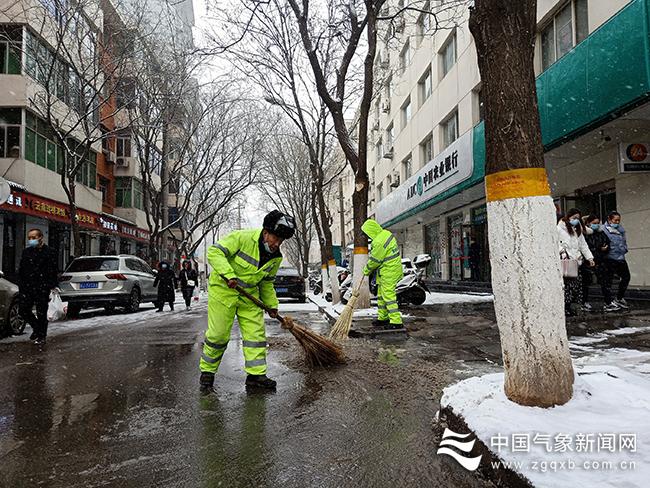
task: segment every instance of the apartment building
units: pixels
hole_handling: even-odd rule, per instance
[[[379,46],[376,62],[378,72],[374,104],[370,119],[369,173],[372,182],[369,214],[395,233],[406,257],[427,251],[433,258],[429,273],[433,279],[488,281],[490,276],[484,184],[485,148],[481,83],[473,40],[468,28],[468,9],[441,11],[437,28],[426,15],[389,26]],[[559,213],[573,207],[603,216],[615,208],[622,213],[630,247],[629,259],[633,286],[650,286],[650,269],[643,265],[650,257],[650,238],[645,231],[650,220],[648,143],[650,139],[650,38],[647,27],[650,16],[649,0],[539,0],[535,66],[545,158],[554,199]],[[472,276],[469,264],[470,256],[480,261],[480,271]]]
[[[144,210],[143,191],[131,129],[126,118],[118,110],[118,91],[110,90],[117,72],[111,69],[111,57],[114,53],[100,41],[114,29],[122,29],[124,13],[118,13],[110,1],[61,4],[43,0],[11,0],[0,12],[0,171],[10,183],[13,192],[6,204],[0,205],[0,259],[2,270],[8,278],[14,279],[28,230],[32,228],[41,229],[49,245],[57,250],[60,269],[67,265],[73,250],[68,199],[61,183],[61,172],[65,151],[55,134],[66,133],[65,146],[78,148],[80,169],[76,177],[75,200],[82,241],[82,253],[88,255],[127,253],[148,257],[150,232]],[[152,150],[153,190],[160,190],[160,154]],[[78,48],[79,54],[63,55],[62,43]],[[193,18],[186,2],[181,2],[184,18]]]

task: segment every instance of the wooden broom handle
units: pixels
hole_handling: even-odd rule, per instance
[[[238,284],[234,289],[240,293],[241,295],[245,297],[251,301],[260,308],[269,313],[273,310],[265,304],[259,299],[255,297],[240,286]],[[278,314],[275,319],[284,324],[285,320],[283,317]],[[225,281],[227,283],[230,281],[225,275],[220,275]]]

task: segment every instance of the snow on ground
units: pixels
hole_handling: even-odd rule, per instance
[[[647,480],[650,476],[650,383],[650,353],[630,349],[610,348],[590,351],[592,354],[573,360],[576,373],[573,398],[565,405],[547,409],[520,406],[508,400],[503,391],[504,378],[502,372],[468,379],[444,389],[441,406],[448,406],[464,417],[468,425],[488,447],[513,469],[523,474],[537,487],[551,488],[584,486],[641,488],[648,486]],[[519,440],[519,450],[513,447],[513,436]]]
[[[492,294],[473,294],[451,293],[429,292],[427,294],[427,298],[424,305],[453,304],[466,303],[478,303],[493,302],[494,298]]]
[[[279,310],[281,313],[294,312],[318,312],[318,306],[314,303],[309,302],[305,303],[287,302],[280,299],[280,303]]]

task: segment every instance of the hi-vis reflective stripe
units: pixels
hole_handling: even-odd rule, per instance
[[[383,262],[386,262],[396,258],[399,258],[400,256],[399,252],[397,253],[392,255],[385,258],[384,258]]]
[[[225,255],[227,258],[230,254],[230,252],[228,249],[221,245],[217,243],[218,244],[214,244],[214,246],[222,251]]]
[[[256,286],[258,285],[253,285],[245,282],[242,280],[238,278],[236,280],[239,286],[243,288],[252,288]]]
[[[238,256],[250,264],[251,264],[257,267],[259,266],[259,262],[252,257],[241,251],[237,251],[237,256]]]
[[[394,235],[391,235],[391,236],[386,242],[384,245],[384,248],[387,248],[391,242],[395,239]]]
[[[255,360],[245,361],[245,367],[249,367],[262,366],[266,365],[266,359],[257,359]]]
[[[221,359],[219,358],[211,358],[205,354],[202,354],[201,359],[208,363],[212,364],[216,363]]]
[[[258,348],[262,348],[267,346],[267,342],[265,341],[258,341],[260,342],[243,340],[242,343],[243,347]]]
[[[369,260],[379,263],[383,262],[380,260],[379,260],[371,255],[369,255]]]
[[[396,301],[389,301],[385,302],[386,307],[387,306],[392,305],[396,305],[399,303]]]
[[[204,344],[212,348],[217,349],[226,349],[229,343],[221,344],[214,343],[206,339],[204,339]]]

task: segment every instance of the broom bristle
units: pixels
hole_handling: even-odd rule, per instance
[[[345,363],[345,358],[341,347],[322,336],[300,325],[295,323],[291,317],[284,317],[283,328],[288,329],[299,342],[305,353],[306,361],[310,367],[319,366],[321,367]]]
[[[355,291],[346,305],[344,309],[332,328],[329,337],[334,340],[342,340],[347,339],[352,324],[354,312],[359,296],[359,292]]]

